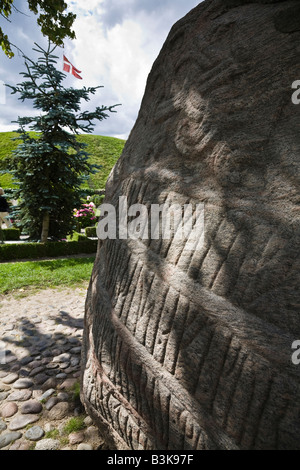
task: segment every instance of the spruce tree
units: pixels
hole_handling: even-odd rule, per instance
[[[91,94],[95,94],[99,87],[94,87],[77,89],[64,87],[62,82],[67,76],[56,68],[58,56],[52,55],[56,48],[50,42],[47,51],[36,44],[33,50],[41,54],[36,62],[24,56],[26,71],[21,73],[25,80],[15,86],[8,85],[12,90],[12,94],[19,94],[19,100],[32,100],[34,108],[40,110],[40,115],[31,117],[19,117],[16,122],[19,126],[17,132],[21,141],[12,158],[8,160],[8,166],[17,184],[16,197],[20,202],[18,209],[18,219],[21,225],[33,240],[47,241],[49,237],[53,239],[62,239],[72,232],[74,227],[73,210],[79,203],[79,191],[84,178],[95,171],[95,165],[91,165],[88,161],[88,153],[84,150],[85,144],[77,142],[76,135],[80,133],[91,133],[94,128],[94,120],[101,121],[109,116],[106,112],[113,112],[116,105],[108,107],[104,106],[98,107],[93,111],[81,111],[81,100],[89,102]]]

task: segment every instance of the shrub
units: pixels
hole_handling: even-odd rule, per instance
[[[90,199],[90,201],[94,203],[96,207],[99,207],[102,203],[105,197],[105,195],[98,195],[97,194],[93,195]]]
[[[3,229],[2,232],[4,241],[16,241],[20,239],[20,230],[18,229],[13,228],[9,229]]]
[[[87,240],[87,236],[83,234],[77,232],[73,232],[72,236],[69,236],[67,237],[69,241],[73,241],[77,242],[79,241],[83,241]]]
[[[30,243],[7,245],[9,244],[0,245],[0,261],[7,261],[21,259],[37,259],[42,258],[73,255],[80,254],[95,254],[97,250],[97,240],[88,240],[78,242],[74,241],[66,242],[52,242],[44,244],[36,243]]]
[[[85,233],[86,237],[95,238],[97,238],[97,231],[96,226],[92,226],[94,227],[88,227],[85,229]]]
[[[76,219],[77,223],[79,223],[81,228],[85,228],[91,225],[91,223],[96,222],[95,206],[94,203],[90,203],[86,204],[82,204],[81,208],[79,209],[74,209],[74,216]]]

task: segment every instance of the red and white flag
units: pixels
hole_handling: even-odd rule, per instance
[[[64,64],[63,70],[68,73],[72,73],[74,77],[79,78],[77,79],[82,79],[82,77],[78,74],[81,74],[81,71],[80,71],[74,67],[72,63],[65,57],[67,56],[63,56]]]

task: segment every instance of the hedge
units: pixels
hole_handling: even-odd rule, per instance
[[[94,227],[89,227],[85,228],[85,233],[86,237],[95,238],[97,238],[96,226],[92,226]]]
[[[87,236],[83,234],[77,232],[73,232],[72,236],[69,236],[67,237],[68,241],[74,241],[78,242],[79,241],[85,241],[87,240]]]
[[[0,239],[2,238],[1,235],[3,235],[3,240],[6,241],[16,241],[20,239],[20,235],[21,233],[19,229],[11,228],[13,229],[3,229],[1,230]]]
[[[8,261],[20,259],[35,259],[52,257],[65,256],[80,254],[96,254],[98,240],[89,240],[77,242],[76,241],[66,242],[51,242],[44,244],[36,243],[8,244],[0,245],[0,261]]]

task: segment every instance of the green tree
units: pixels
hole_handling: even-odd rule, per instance
[[[75,40],[75,33],[71,29],[75,19],[76,15],[70,12],[66,13],[67,3],[62,0],[27,0],[29,9],[35,14],[38,15],[37,22],[44,36],[48,37],[51,42],[56,45],[61,46],[63,45],[63,39],[67,37]],[[14,0],[0,0],[0,14],[5,20],[10,21],[9,17],[11,16],[13,10],[19,11],[14,4]],[[11,41],[0,26],[0,44],[5,54],[10,58],[14,56],[14,55],[11,49]]]
[[[90,101],[90,94],[95,94],[99,87],[75,89],[63,87],[62,82],[67,75],[55,68],[58,57],[52,54],[56,48],[49,42],[48,51],[37,45],[37,49],[32,49],[42,55],[36,62],[24,56],[26,71],[21,73],[26,80],[14,86],[7,85],[12,89],[12,94],[19,94],[19,100],[32,100],[34,108],[40,110],[40,114],[32,117],[20,117],[15,122],[19,124],[18,138],[22,141],[14,152],[12,158],[7,160],[7,166],[18,184],[15,196],[21,201],[18,210],[18,219],[31,238],[45,242],[50,236],[54,239],[60,239],[71,233],[74,227],[73,209],[78,205],[79,199],[78,195],[81,184],[88,175],[95,171],[95,165],[88,164],[88,154],[83,150],[87,145],[77,142],[76,133],[91,133],[94,127],[93,120],[101,121],[108,117],[107,111],[113,112],[116,105],[108,107],[104,106],[98,107],[93,112],[81,111],[81,100]]]

